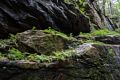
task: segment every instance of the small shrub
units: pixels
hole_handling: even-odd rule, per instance
[[[8,34],[10,35],[10,38],[12,41],[16,41],[16,35],[12,34]]]
[[[28,56],[27,59],[31,61],[40,62],[38,63],[43,62],[50,62],[51,60],[50,61],[50,56],[44,55],[42,55],[32,54]]]
[[[13,48],[11,50],[10,48],[8,55],[7,55],[9,59],[14,60],[19,60],[24,59],[24,54],[17,49]]]
[[[58,52],[54,52],[53,55],[47,56],[49,55],[45,55],[41,54],[43,55],[32,54],[27,57],[27,59],[31,61],[35,61],[40,63],[41,62],[46,62],[59,61],[63,61],[72,56],[74,52],[74,50],[65,50],[67,51]]]

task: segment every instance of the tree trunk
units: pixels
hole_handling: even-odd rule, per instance
[[[104,15],[106,15],[106,11],[105,8],[106,10],[105,4],[106,6],[106,0],[103,0],[103,4],[102,7],[103,11],[102,9]]]

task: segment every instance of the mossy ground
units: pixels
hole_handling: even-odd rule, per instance
[[[96,37],[100,37],[104,36],[102,37],[111,35],[114,36],[120,36],[120,29],[119,28],[114,31],[111,31],[107,29],[96,30],[92,31],[89,33],[82,33],[81,31],[80,36],[85,38],[86,39],[82,39],[81,42],[82,43],[91,43],[104,44],[103,42],[97,41],[92,38]]]
[[[92,31],[89,33],[80,33],[80,35],[85,37],[90,38],[94,36],[100,36],[113,35],[120,35],[119,30],[120,29],[116,29],[116,31],[111,31],[107,29],[103,29],[99,30]]]

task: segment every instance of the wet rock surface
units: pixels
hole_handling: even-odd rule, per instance
[[[120,36],[118,35],[108,35],[104,36],[97,36],[93,38],[97,41],[103,42],[109,44],[115,44],[120,45]]]
[[[32,29],[33,26],[36,26],[38,30],[39,29],[45,29],[49,27],[51,27],[57,30],[67,33],[79,34],[80,31],[85,32],[89,32],[90,30],[89,24],[89,20],[82,14],[76,9],[72,5],[64,3],[64,1],[62,0],[4,0],[0,1],[0,38],[8,36],[9,33],[16,33],[24,31],[30,29]]]

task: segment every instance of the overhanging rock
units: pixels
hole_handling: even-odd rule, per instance
[[[79,12],[79,10],[75,9],[75,7],[73,5],[64,3],[63,0],[1,0],[0,3],[0,37],[5,37],[10,33],[16,33],[24,31],[30,29],[34,26],[35,26],[39,29],[45,29],[49,27],[51,27],[55,29],[66,33],[70,33],[77,34],[81,31],[82,32],[89,32],[90,30],[89,25],[89,21],[84,15]]]

